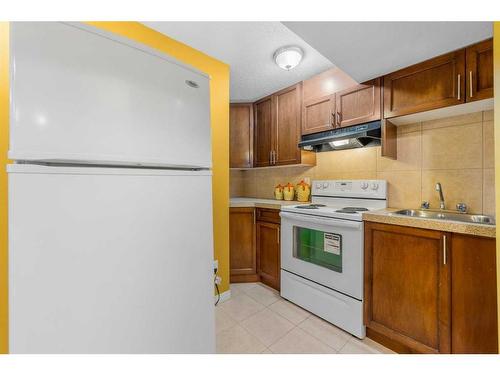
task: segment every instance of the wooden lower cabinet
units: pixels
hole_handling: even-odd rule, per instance
[[[261,282],[277,290],[280,290],[280,225],[275,223],[263,222],[258,221],[256,225],[257,240],[258,269],[261,280]]]
[[[450,353],[449,319],[450,311],[449,295],[450,291],[449,265],[445,262],[445,245],[446,237],[441,232],[382,224],[365,223],[365,323],[367,327],[406,346],[409,352],[432,353]]]
[[[368,336],[398,352],[407,353],[486,353],[497,352],[497,323],[495,263],[495,240],[432,230],[365,222],[364,313]]]
[[[498,353],[497,301],[496,254],[496,243],[495,239],[458,234],[453,234],[451,244],[452,257],[451,262],[452,288],[451,293],[452,307],[451,312],[452,326],[451,344],[453,353]]]
[[[230,208],[230,282],[235,283],[260,281],[265,284],[275,289],[280,290],[280,223],[279,210],[272,209],[248,208]]]
[[[257,269],[257,262],[255,238],[255,208],[230,208],[230,282],[254,282],[260,280]]]

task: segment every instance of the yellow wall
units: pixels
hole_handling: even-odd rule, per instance
[[[89,24],[107,31],[115,33],[163,52],[211,76],[210,92],[211,98],[211,115],[213,158],[213,203],[215,259],[219,260],[219,273],[222,278],[221,293],[229,289],[229,136],[229,66],[198,51],[186,45],[176,41],[137,22],[87,22]],[[8,23],[2,23],[0,30],[0,193],[0,233],[1,237],[0,248],[0,353],[7,353],[7,251],[7,201],[5,168],[8,145],[8,77],[7,72],[8,52]]]
[[[496,202],[496,211],[499,212],[500,208],[500,22],[495,22],[494,25],[494,87],[495,104],[494,127],[495,151],[495,162]],[[497,289],[498,318],[500,324],[500,241],[496,241],[497,251]],[[500,238],[500,226],[497,225],[497,239]],[[499,343],[500,341],[500,329],[499,331]]]

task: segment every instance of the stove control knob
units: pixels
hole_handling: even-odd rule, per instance
[[[373,190],[377,190],[379,186],[378,183],[372,183],[371,188]]]
[[[322,189],[322,184],[320,183],[316,183],[316,188],[318,189]]]
[[[325,189],[328,188],[329,184],[328,182],[324,182],[323,184],[323,188]]]
[[[361,188],[362,190],[366,190],[369,186],[370,185],[366,182],[362,182],[361,184]]]

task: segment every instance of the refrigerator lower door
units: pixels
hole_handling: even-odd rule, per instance
[[[11,353],[211,353],[215,352],[211,172],[167,171],[163,170],[54,167],[27,165],[9,165],[9,337]]]

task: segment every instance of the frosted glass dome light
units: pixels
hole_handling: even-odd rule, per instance
[[[279,49],[275,52],[273,56],[276,63],[279,67],[283,69],[288,71],[292,69],[298,65],[302,59],[303,55],[303,50],[299,47],[291,46],[289,47],[283,47]]]

